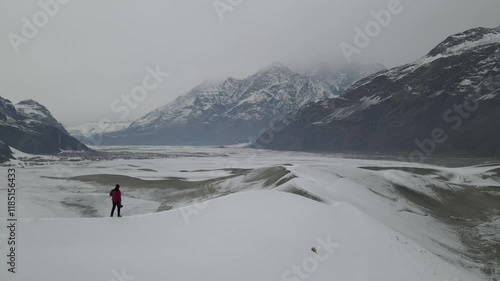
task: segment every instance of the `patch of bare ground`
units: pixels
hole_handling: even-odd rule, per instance
[[[500,280],[498,276],[493,275],[500,264],[500,245],[484,238],[479,229],[479,225],[490,222],[494,218],[500,216],[500,197],[491,194],[491,190],[495,187],[479,187],[462,184],[454,186],[461,187],[448,190],[431,185],[427,186],[441,199],[438,200],[401,185],[394,185],[398,193],[411,202],[419,206],[424,211],[433,217],[451,226],[458,234],[462,242],[467,248],[467,252],[458,254],[467,256],[471,260],[479,263],[483,265],[482,271],[495,280]]]

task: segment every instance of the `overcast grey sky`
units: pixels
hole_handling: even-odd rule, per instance
[[[14,51],[9,34],[23,35],[23,16],[33,23],[33,15],[40,15],[37,20],[43,24],[43,17],[38,12],[43,10],[37,1],[0,0],[0,95],[15,102],[31,98],[47,106],[57,118],[66,125],[75,125],[104,118],[119,120],[122,116],[111,109],[111,104],[123,94],[129,94],[134,87],[140,85],[147,74],[146,67],[160,65],[161,71],[173,73],[156,88],[148,92],[147,98],[130,111],[129,119],[134,119],[170,101],[204,80],[232,77],[242,78],[275,61],[280,61],[293,67],[310,61],[325,61],[342,64],[346,62],[339,47],[342,41],[353,45],[356,26],[363,28],[373,18],[370,12],[386,9],[390,0],[217,0],[221,3],[241,3],[225,14],[222,22],[211,0],[63,0],[68,4],[60,4],[59,9],[35,35],[18,44],[19,54]],[[496,27],[500,25],[500,0],[423,0],[417,1],[401,0],[402,12],[393,16],[392,20],[361,53],[352,56],[358,62],[379,62],[391,67],[416,60],[448,36],[475,27]]]

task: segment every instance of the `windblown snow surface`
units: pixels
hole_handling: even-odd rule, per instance
[[[494,173],[500,166],[490,165],[461,168],[447,168],[431,165],[419,165],[418,173],[404,168],[412,164],[378,159],[349,159],[341,156],[300,153],[267,152],[238,148],[136,148],[131,149],[140,156],[155,152],[156,158],[119,160],[61,158],[56,161],[15,152],[19,159],[10,164],[17,169],[18,185],[17,260],[15,275],[9,272],[4,261],[0,273],[1,280],[55,281],[122,280],[339,280],[441,280],[488,280],[477,262],[461,255],[467,248],[452,227],[427,214],[425,209],[396,192],[397,187],[406,186],[405,192],[443,201],[441,189],[452,191],[462,185],[498,187]],[[122,218],[109,218],[109,193],[111,182],[122,182],[124,209]],[[201,183],[210,185],[210,196],[189,197],[190,183],[199,188]],[[495,239],[494,227],[498,224],[498,216],[490,224],[484,223],[480,226],[489,239]],[[6,226],[0,229],[0,250],[4,259],[8,250]],[[7,203],[6,188],[0,187],[0,200]],[[99,148],[114,153],[120,150],[130,152],[130,148]],[[6,218],[6,208],[1,208],[0,217]]]

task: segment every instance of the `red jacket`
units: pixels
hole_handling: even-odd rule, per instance
[[[118,190],[113,189],[110,193],[110,195],[112,198],[112,202],[121,202],[121,192],[122,191]]]

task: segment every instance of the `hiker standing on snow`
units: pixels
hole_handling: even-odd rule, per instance
[[[119,217],[121,217],[120,211],[122,206],[121,203],[121,191],[119,190],[120,186],[119,184],[116,184],[115,188],[111,191],[109,195],[112,197],[112,201],[113,205],[111,213],[111,217],[113,217],[114,211],[116,207],[117,209],[118,218]]]

